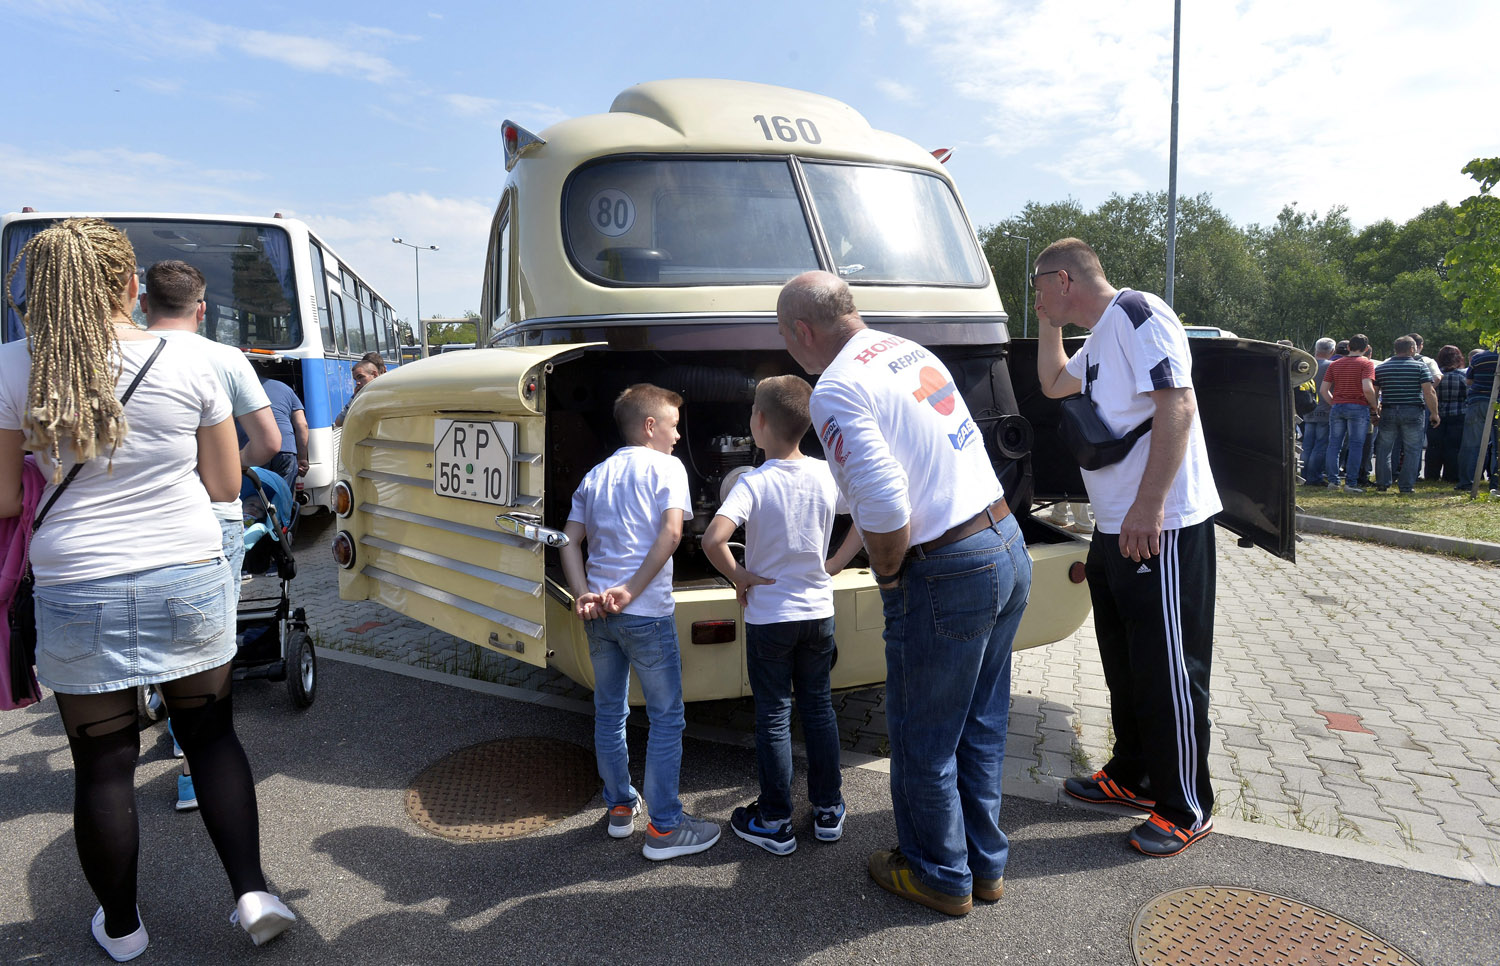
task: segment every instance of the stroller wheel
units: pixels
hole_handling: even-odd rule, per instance
[[[286,679],[289,695],[294,706],[304,710],[313,703],[316,695],[317,677],[316,660],[313,643],[305,631],[297,630],[289,634],[286,645]]]
[[[154,686],[147,685],[136,687],[138,726],[143,729],[166,718],[166,708],[160,694]]]

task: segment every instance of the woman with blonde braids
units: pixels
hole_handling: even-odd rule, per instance
[[[228,570],[210,500],[230,501],[239,490],[238,446],[228,402],[209,366],[181,343],[165,342],[135,327],[128,314],[139,290],[133,249],[121,231],[99,219],[72,219],[40,232],[25,246],[6,276],[6,292],[22,271],[28,339],[0,345],[0,517],[19,515],[23,457],[30,450],[47,480],[30,549],[38,634],[37,677],[55,693],[75,766],[75,840],[83,871],[100,904],[91,924],[94,939],[118,962],[143,953],[149,939],[136,904],[138,844],[134,775],[140,748],[135,706],[137,685],[156,684],[165,697],[174,733],[201,784],[200,811],[238,900],[234,916],[258,945],[282,932],[296,917],[268,891],[260,862],[254,779],[232,724],[230,685],[236,634],[227,622]],[[137,382],[125,406],[119,399]]]

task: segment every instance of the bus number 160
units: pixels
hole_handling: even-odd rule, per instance
[[[795,142],[799,140],[815,145],[821,143],[821,137],[813,121],[806,118],[791,119],[783,116],[773,116],[769,120],[763,115],[756,115],[751,119],[760,125],[763,135],[767,141],[773,140],[773,130],[776,139],[786,142]]]

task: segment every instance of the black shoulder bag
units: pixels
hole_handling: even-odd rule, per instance
[[[37,644],[37,634],[35,618],[34,581],[28,561],[23,577],[17,587],[8,616],[11,631],[10,652],[11,691],[13,700],[20,702],[25,699],[30,688]],[[47,514],[71,482],[76,478],[84,463],[80,461],[74,465],[66,477],[36,514],[31,525],[31,534],[33,538]],[[167,343],[159,337],[157,346],[119,399],[123,408]]]
[[[1061,402],[1059,433],[1065,445],[1075,458],[1082,469],[1093,471],[1115,464],[1126,457],[1139,439],[1152,429],[1154,417],[1149,417],[1122,437],[1116,438],[1098,414],[1091,400],[1092,383],[1087,382],[1083,392],[1064,398]]]

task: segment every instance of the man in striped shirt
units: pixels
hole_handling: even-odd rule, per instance
[[[1392,453],[1399,440],[1403,454],[1399,469],[1399,492],[1406,494],[1414,492],[1425,434],[1425,426],[1429,423],[1435,427],[1440,423],[1435,389],[1430,368],[1416,357],[1416,344],[1409,335],[1395,339],[1393,357],[1375,368],[1374,380],[1378,393],[1378,400],[1373,412],[1378,425],[1375,453],[1376,489],[1382,492],[1388,490],[1392,480]]]

